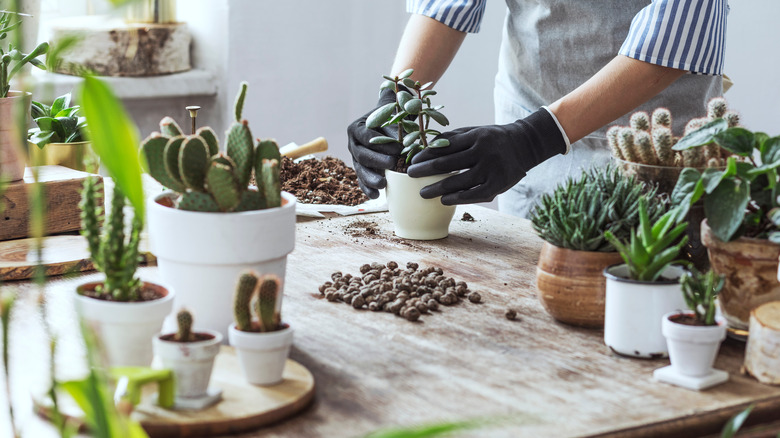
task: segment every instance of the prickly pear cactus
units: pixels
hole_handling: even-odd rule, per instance
[[[258,276],[252,271],[248,271],[241,274],[236,289],[234,300],[234,319],[237,329],[241,331],[253,331],[252,325],[251,308],[251,300],[258,283]]]
[[[175,205],[178,209],[206,212],[246,211],[277,207],[281,206],[281,185],[279,181],[279,164],[281,160],[278,145],[272,140],[265,140],[255,143],[247,121],[241,119],[248,84],[242,82],[240,91],[236,99],[234,111],[236,119],[226,133],[225,154],[220,153],[220,146],[215,132],[210,127],[201,127],[192,135],[184,135],[178,124],[170,117],[164,117],[160,123],[160,132],[151,134],[140,146],[147,163],[150,175],[167,188],[180,194]],[[258,188],[248,186],[254,170]],[[266,159],[274,161],[276,165],[263,163]],[[265,168],[270,175],[264,175]]]

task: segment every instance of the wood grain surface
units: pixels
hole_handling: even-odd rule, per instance
[[[750,421],[777,421],[780,410],[780,388],[761,384],[739,372],[744,356],[744,344],[728,339],[722,346],[715,367],[730,372],[730,382],[700,393],[652,381],[652,370],[668,365],[668,360],[643,360],[616,356],[603,344],[603,332],[559,324],[545,312],[536,297],[535,272],[541,244],[528,222],[473,205],[458,208],[447,238],[439,241],[417,242],[394,238],[387,213],[299,221],[295,250],[289,257],[282,317],[296,329],[291,357],[313,373],[318,389],[312,405],[297,416],[239,437],[358,437],[381,428],[451,420],[490,418],[493,426],[459,435],[469,437],[570,437],[574,436],[687,437],[716,433],[731,416],[753,403],[757,404]],[[425,316],[413,323],[388,313],[358,310],[322,299],[317,289],[336,270],[355,274],[363,263],[391,261],[440,266],[447,274],[481,292],[483,304],[462,303]],[[30,388],[45,385],[47,345],[36,307],[39,300],[33,287],[23,282],[20,302],[12,324],[13,390],[15,403],[28,436],[53,437],[54,433],[28,413]],[[47,304],[58,311],[48,318],[60,338],[60,373],[67,375],[78,371],[82,352],[74,325],[72,294],[74,286],[93,277],[52,281],[44,292]],[[157,281],[157,268],[140,269],[143,279]],[[510,322],[503,315],[508,306],[517,309],[518,319]],[[465,210],[475,218],[474,222],[460,221]]]

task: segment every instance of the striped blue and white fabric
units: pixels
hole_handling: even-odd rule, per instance
[[[726,21],[729,8],[727,0],[654,0],[633,18],[628,35],[619,51],[623,55],[646,62],[700,74],[721,75],[724,61]],[[456,30],[474,33],[479,31],[487,0],[407,0],[407,12],[428,16]]]

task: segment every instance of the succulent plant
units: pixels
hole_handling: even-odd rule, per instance
[[[445,139],[437,139],[430,141],[427,137],[441,135],[439,131],[430,127],[431,119],[443,126],[447,126],[449,122],[445,115],[440,112],[443,106],[432,106],[430,96],[437,95],[436,91],[429,89],[433,82],[422,84],[409,78],[415,70],[409,69],[396,76],[382,75],[385,80],[380,86],[380,90],[391,89],[395,92],[396,100],[380,107],[368,116],[366,126],[372,129],[397,125],[397,133],[396,137],[386,136],[378,136],[371,139],[369,143],[376,144],[392,143],[396,142],[402,144],[401,156],[405,157],[404,163],[408,164],[414,155],[428,147],[436,148],[449,146],[449,141]]]
[[[247,121],[240,119],[247,90],[247,83],[243,82],[235,103],[235,113],[236,119],[226,133],[226,153],[221,153],[215,132],[210,127],[201,127],[193,135],[184,135],[175,120],[169,117],[163,118],[160,123],[160,132],[151,134],[141,145],[151,175],[165,187],[179,193],[176,203],[177,208],[185,210],[213,212],[247,211],[281,206],[281,184],[279,178],[281,156],[276,142],[272,140],[261,140],[255,145]],[[253,171],[258,185],[256,189],[248,186]]]
[[[85,180],[80,204],[82,225],[81,234],[86,238],[92,261],[97,270],[105,274],[105,281],[96,288],[96,292],[110,296],[113,301],[138,301],[141,282],[135,275],[139,260],[139,248],[140,234],[143,227],[143,218],[137,214],[133,215],[130,234],[126,237],[124,225],[126,198],[120,188],[115,184],[109,217],[104,218],[104,211],[99,202],[102,198],[99,194],[100,184],[94,176]]]
[[[28,54],[23,53],[17,48],[13,44],[9,44],[6,48],[0,47],[0,98],[6,98],[10,89],[10,81],[22,68],[25,64],[29,63],[38,68],[45,70],[45,64],[36,58],[48,52],[49,46],[47,42],[42,42],[37,46]],[[23,14],[7,11],[0,11],[0,40],[4,40],[8,37],[8,33],[13,31],[21,26]]]
[[[704,325],[715,325],[716,305],[715,299],[725,283],[725,279],[723,275],[719,275],[710,269],[705,274],[691,267],[689,272],[685,272],[680,279],[683,295],[687,306],[693,311],[698,322]]]
[[[181,309],[177,314],[177,325],[178,329],[175,335],[174,339],[179,342],[191,342],[195,340],[194,336],[192,332],[193,319],[192,315],[189,311],[185,309]]]
[[[275,275],[265,275],[259,279],[254,271],[245,271],[239,278],[234,299],[234,317],[236,328],[241,331],[252,332],[269,332],[281,329],[281,315],[276,309],[281,280]],[[259,318],[259,323],[253,323],[252,316],[252,300],[257,289],[257,296],[255,303],[255,312]]]
[[[80,105],[70,106],[72,94],[68,93],[56,98],[50,106],[36,101],[32,101],[31,114],[38,128],[28,129],[28,141],[35,144],[40,148],[50,143],[72,143],[85,141],[86,118],[78,116]]]
[[[639,224],[639,200],[644,199],[647,204],[650,218],[654,220],[661,216],[666,210],[666,203],[657,196],[655,188],[642,184],[632,177],[625,176],[616,168],[609,166],[605,168],[595,168],[583,172],[579,180],[570,179],[556,188],[554,192],[543,195],[532,212],[531,219],[533,227],[542,239],[558,247],[576,250],[609,252],[617,249],[602,236],[606,230],[622,239],[628,238],[631,230]]]

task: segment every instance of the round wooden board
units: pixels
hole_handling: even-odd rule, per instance
[[[282,383],[268,387],[255,386],[246,382],[234,349],[224,346],[217,357],[211,380],[211,387],[222,389],[222,401],[204,410],[192,411],[162,409],[154,403],[156,399],[155,394],[149,394],[136,408],[132,417],[139,421],[151,438],[203,436],[219,436],[252,430],[279,421],[296,413],[307,407],[313,398],[315,385],[313,376],[306,368],[297,362],[288,359],[284,372]]]

